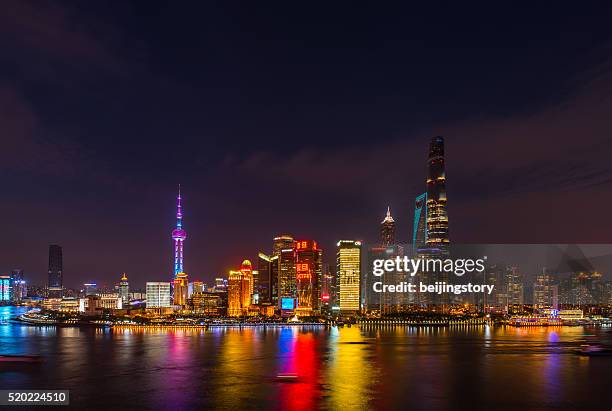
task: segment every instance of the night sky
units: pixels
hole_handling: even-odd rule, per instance
[[[186,269],[192,279],[209,280],[271,248],[272,237],[283,232],[320,241],[328,263],[334,262],[334,242],[342,237],[374,241],[388,204],[396,220],[398,241],[409,241],[414,197],[425,190],[427,146],[432,135],[445,135],[451,242],[510,243],[612,243],[612,24],[610,2],[592,5],[533,2],[523,9],[509,5],[471,6],[464,2],[422,9],[407,1],[402,8],[370,2],[285,2],[276,4],[257,2],[95,2],[5,1],[0,12],[0,172],[3,196],[0,205],[0,273],[22,267],[29,282],[45,284],[49,243],[63,245],[65,286],[74,287],[91,280],[111,284],[125,270],[134,286],[170,278],[176,189],[179,182],[183,189]]]

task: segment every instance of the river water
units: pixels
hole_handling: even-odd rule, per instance
[[[70,408],[91,410],[134,409],[186,410],[191,409],[265,409],[272,410],[339,409],[403,409],[434,410],[477,409],[502,410],[612,409],[612,357],[587,358],[576,355],[573,350],[586,342],[612,341],[612,334],[603,329],[576,327],[521,328],[499,327],[416,328],[403,326],[334,328],[304,327],[189,330],[62,328],[29,326],[6,321],[23,309],[0,306],[0,354],[38,354],[44,357],[44,363],[7,367],[0,364],[0,389],[70,389]],[[286,379],[279,375],[295,375],[295,379]]]

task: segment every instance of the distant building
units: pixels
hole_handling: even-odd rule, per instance
[[[357,313],[360,311],[361,252],[361,242],[353,240],[340,240],[337,244],[337,274],[339,281],[339,307],[341,312],[346,314]]]
[[[296,280],[297,302],[297,313],[303,315],[311,315],[315,312],[319,312],[320,308],[320,285],[322,273],[322,251],[314,240],[297,240],[295,243],[295,260]]]
[[[426,242],[428,247],[433,247],[443,249],[447,247],[449,242],[446,184],[444,148],[444,137],[438,136],[433,138],[430,145],[428,161],[427,194],[427,238]]]
[[[121,297],[123,305],[127,305],[129,303],[130,299],[129,286],[129,282],[126,273],[123,273],[119,284],[119,296]]]
[[[24,277],[23,270],[19,269],[13,269],[10,276],[12,292],[11,297],[11,302],[14,304],[20,304],[27,295],[27,291],[26,284]]]
[[[255,287],[259,296],[259,300],[260,304],[272,304],[272,290],[273,284],[276,284],[277,279],[272,278],[272,264],[276,264],[278,260],[277,256],[271,257],[259,251],[257,263],[258,279],[257,285]]]
[[[524,294],[523,277],[519,270],[518,266],[508,266],[506,270],[507,303],[508,311],[510,311],[510,307],[516,305],[524,305]]]
[[[99,299],[99,307],[103,309],[112,310],[117,310],[123,308],[123,302],[121,296],[117,293],[102,293],[98,295]]]
[[[48,273],[47,293],[49,298],[61,298],[63,295],[63,259],[62,248],[61,246],[53,244],[49,246]]]
[[[98,294],[97,285],[97,283],[91,282],[89,283],[87,283],[83,284],[83,292],[85,296],[95,295]]]
[[[369,248],[367,253],[368,263],[368,268],[365,273],[361,286],[362,294],[362,301],[364,306],[373,311],[380,311],[380,314],[400,311],[402,307],[407,304],[409,295],[405,293],[378,293],[374,291],[373,286],[374,282],[381,282],[384,284],[398,284],[403,281],[409,281],[412,279],[403,272],[395,271],[387,271],[380,277],[374,275],[372,269],[374,260],[381,259],[393,259],[397,257],[403,257],[403,248],[395,243],[395,222],[388,207],[386,217],[380,222],[380,236],[378,245],[374,247]]]
[[[213,288],[214,293],[215,292],[227,292],[228,284],[228,280],[223,278],[215,278],[215,284]]]
[[[146,308],[170,308],[172,303],[171,296],[171,288],[169,282],[146,282],[146,297],[147,301]]]
[[[7,304],[11,303],[11,277],[6,275],[0,275],[0,304]]]
[[[190,284],[192,284],[192,294],[205,292],[205,286],[203,282],[201,281],[194,281]]]
[[[547,272],[545,268],[544,268],[541,273],[536,276],[536,279],[533,285],[533,303],[535,308],[549,308],[558,309],[558,286],[554,284],[551,276]]]
[[[245,316],[249,314],[249,310],[252,302],[253,288],[252,265],[249,260],[244,260],[239,271],[230,271],[228,281],[228,316],[238,317],[239,316]]]
[[[183,307],[186,306],[188,297],[188,275],[183,272],[179,272],[176,276],[173,282],[173,301],[174,305]]]
[[[380,232],[381,246],[387,246],[395,244],[395,222],[390,212],[390,207],[388,207],[387,212],[385,218],[381,221],[380,228]]]
[[[282,298],[296,298],[297,290],[295,264],[295,257],[294,240],[292,236],[285,235],[274,238],[273,249],[273,255],[278,256],[278,293],[279,309]]]
[[[427,243],[427,192],[426,192],[416,197],[415,203],[413,227],[413,233],[412,237],[413,247],[414,250],[425,248]]]
[[[323,264],[322,274],[321,279],[320,287],[321,303],[321,312],[329,312],[331,308],[335,303],[336,297],[336,292],[335,277],[331,271],[329,264]]]
[[[222,307],[222,299],[220,293],[214,293],[208,292],[198,291],[194,292],[190,298],[190,306],[194,313],[209,316],[217,316],[222,315],[221,309]]]

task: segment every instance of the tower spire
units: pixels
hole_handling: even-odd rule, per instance
[[[176,279],[177,275],[184,272],[183,259],[183,251],[184,241],[186,238],[186,232],[182,226],[182,212],[180,183],[178,187],[177,203],[176,226],[172,233],[172,238],[174,241],[174,272],[173,279]]]
[[[390,211],[390,207],[389,205],[387,211],[386,216],[382,222],[380,223],[382,224],[389,223],[393,223],[394,221],[393,217],[391,215]]]
[[[177,228],[181,229],[182,225],[182,213],[181,200],[181,196],[180,183],[178,186],[177,206]]]

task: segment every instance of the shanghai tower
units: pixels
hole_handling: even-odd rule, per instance
[[[186,232],[182,227],[182,214],[181,199],[180,184],[179,186],[177,200],[176,226],[172,233],[172,238],[174,242],[174,271],[173,280],[176,279],[178,274],[184,272],[183,261],[183,251],[184,241],[187,237]]]
[[[449,240],[448,226],[447,201],[445,175],[444,140],[443,136],[436,136],[431,140],[428,159],[427,196],[427,246],[431,248],[437,248],[443,251],[448,248]]]

